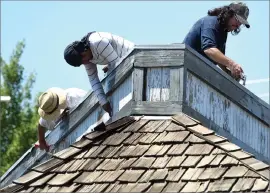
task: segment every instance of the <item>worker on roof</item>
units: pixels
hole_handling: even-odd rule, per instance
[[[84,98],[87,93],[86,91],[76,88],[70,88],[65,90],[60,88],[54,87],[49,89],[45,92],[41,94],[38,100],[38,106],[39,104],[38,112],[40,116],[39,122],[38,125],[38,133],[39,145],[38,145],[41,150],[45,150],[48,151],[49,147],[46,142],[45,137],[45,133],[46,129],[53,130],[56,124],[65,116],[68,111],[69,110],[77,106]]]
[[[70,44],[65,48],[64,53],[64,57],[67,63],[72,66],[77,67],[81,66],[83,64],[87,73],[93,91],[97,97],[103,109],[107,112],[112,116],[112,109],[110,104],[105,95],[104,90],[100,82],[97,71],[97,64],[106,66],[102,69],[105,73],[109,70],[111,70],[118,65],[118,62],[126,56],[132,51],[134,47],[133,43],[119,36],[110,33],[104,32],[90,32],[79,41],[75,41]]]
[[[237,63],[231,59],[225,56],[225,53],[227,37],[228,32],[230,32],[234,35],[237,35],[240,31],[243,25],[249,28],[250,26],[247,20],[249,13],[249,9],[244,3],[238,2],[236,3],[232,3],[228,5],[213,9],[208,11],[208,15],[198,20],[193,26],[184,39],[183,43],[190,46],[202,55],[207,58],[211,61],[216,64],[222,69],[228,73],[237,80],[239,80],[241,75],[244,73],[241,65]]]

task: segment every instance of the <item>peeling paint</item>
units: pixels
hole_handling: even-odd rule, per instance
[[[240,107],[228,99],[211,87],[205,83],[188,72],[187,78],[186,95],[186,101],[187,105],[218,126],[248,146],[252,148],[257,152],[266,158],[270,159],[270,152],[268,151],[270,146],[270,139],[266,137],[270,137],[270,128],[248,112],[244,110]]]

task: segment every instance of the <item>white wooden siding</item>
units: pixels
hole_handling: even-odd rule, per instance
[[[146,97],[146,101],[151,101],[155,102],[160,101],[167,101],[169,100],[170,86],[170,68],[148,68],[147,71],[147,80]]]
[[[187,74],[186,97],[186,101],[187,105],[220,127],[224,130],[229,133],[267,158],[270,159],[270,154],[269,150],[270,146],[270,128],[253,116],[228,99],[205,83],[188,72]]]

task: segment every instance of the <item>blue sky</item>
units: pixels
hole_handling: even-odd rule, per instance
[[[63,56],[63,51],[67,44],[80,38],[90,31],[102,31],[109,32],[124,37],[137,44],[159,44],[180,43],[183,39],[196,20],[206,15],[208,9],[221,6],[229,3],[232,1],[113,1],[21,1],[1,1],[1,50],[2,56],[7,62],[17,42],[24,39],[26,40],[26,48],[21,60],[27,74],[33,71],[37,73],[37,78],[32,94],[36,95],[37,92],[46,90],[51,87],[60,87],[64,88],[75,87],[81,88],[88,91],[91,87],[88,80],[84,67],[74,68],[65,63]],[[242,65],[248,80],[264,79],[269,78],[269,1],[245,1],[250,10],[249,23],[252,25],[250,29],[243,28],[239,35],[235,36],[229,34],[227,44],[226,54],[238,63]],[[258,83],[250,84],[246,87],[269,103],[269,81]],[[104,74],[100,71],[101,79]]]

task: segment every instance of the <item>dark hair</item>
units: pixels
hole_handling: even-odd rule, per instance
[[[228,6],[222,6],[224,7],[215,8],[211,10],[208,10],[208,15],[211,16],[217,16],[218,18],[218,20],[220,24],[221,25],[225,27],[226,27],[227,23],[228,23],[229,19],[235,15],[235,11],[233,10]],[[237,35],[241,30],[239,26],[238,28],[232,31],[232,35]]]
[[[82,60],[81,53],[89,49],[90,49],[89,43],[88,40],[89,36],[94,32],[91,32],[86,35],[79,41],[75,41],[70,44],[65,48],[64,53],[64,58],[68,64],[72,65],[70,66],[78,67],[82,64]]]

